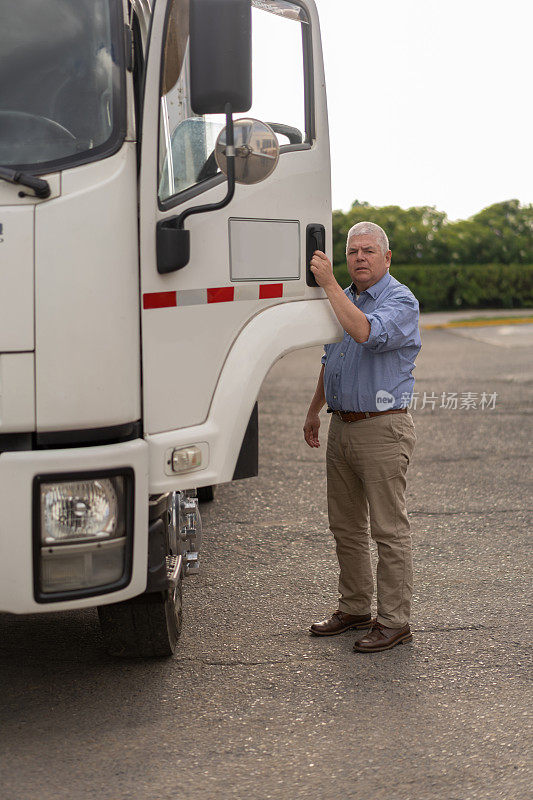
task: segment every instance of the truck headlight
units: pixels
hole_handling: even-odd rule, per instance
[[[105,539],[115,538],[120,535],[118,520],[119,508],[117,486],[118,478],[112,479],[104,478],[90,480],[54,483],[43,483],[40,488],[41,524],[41,539],[44,544],[71,543],[92,538]]]
[[[34,553],[35,593],[36,599],[45,602],[113,591],[127,584],[131,576],[131,565],[133,522],[133,469],[96,474],[60,476],[51,475],[39,476],[34,482]]]

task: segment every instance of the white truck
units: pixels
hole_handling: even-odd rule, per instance
[[[326,298],[308,270],[310,253],[331,243],[330,165],[325,87],[318,18],[313,0],[21,0],[3,5],[0,44],[0,611],[22,614],[96,607],[109,652],[125,656],[164,656],[173,653],[181,629],[181,578],[197,570],[201,529],[196,489],[257,474],[257,394],[272,364],[289,351],[337,339],[339,330]]]

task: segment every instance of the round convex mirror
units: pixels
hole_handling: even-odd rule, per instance
[[[266,123],[250,118],[245,118],[234,121],[235,163],[235,182],[246,184],[255,184],[267,178],[274,170],[278,162],[280,149],[278,141],[274,132]],[[222,172],[227,175],[226,143],[226,127],[220,133],[217,140],[215,151],[215,155],[217,163]]]

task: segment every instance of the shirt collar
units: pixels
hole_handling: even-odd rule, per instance
[[[388,270],[384,275],[378,282],[371,286],[366,290],[365,290],[360,294],[368,293],[375,301],[379,296],[389,284],[392,276]],[[351,293],[355,297],[357,292],[355,284],[352,282],[349,288]]]

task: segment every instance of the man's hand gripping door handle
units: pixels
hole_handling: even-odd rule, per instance
[[[325,252],[326,241],[325,240],[325,227],[320,224],[308,224],[306,231],[306,282],[309,287],[317,287],[318,285],[310,268],[310,263],[314,253],[318,250]]]

